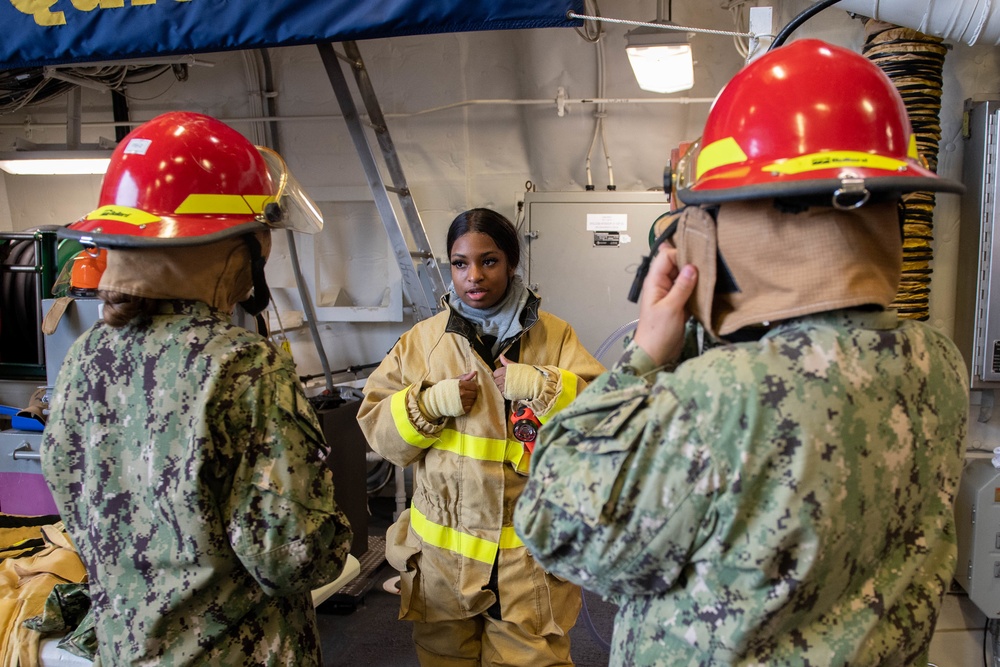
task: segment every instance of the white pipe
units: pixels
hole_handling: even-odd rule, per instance
[[[1000,3],[995,0],[842,0],[833,7],[886,22],[916,30],[925,34],[940,37],[947,41],[964,42],[970,46],[980,43],[990,45],[1000,45]]]
[[[398,118],[414,116],[450,110],[467,106],[519,106],[532,105],[537,106],[552,105],[558,108],[573,104],[677,104],[681,105],[710,104],[715,101],[714,97],[676,97],[672,98],[604,98],[515,100],[511,99],[489,99],[469,100],[411,112],[386,113],[385,118]],[[218,117],[219,120],[229,123],[291,122],[309,122],[337,120],[343,119],[342,115],[331,114],[327,115],[225,117]],[[28,123],[23,122],[0,123],[0,129],[18,128],[22,129],[28,126],[32,128],[65,128],[65,122],[40,122],[32,121]],[[144,121],[89,121],[81,123],[81,127],[136,126]]]

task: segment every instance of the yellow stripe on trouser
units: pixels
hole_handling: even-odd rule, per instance
[[[415,507],[411,504],[410,524],[415,533],[427,544],[456,553],[471,559],[490,564],[495,561],[498,548],[509,549],[524,546],[512,527],[501,528],[500,542],[497,543],[462,532],[450,527],[432,522]]]

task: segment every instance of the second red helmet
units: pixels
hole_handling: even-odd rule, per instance
[[[802,39],[765,54],[742,69],[721,91],[711,107],[698,148],[688,156],[687,178],[679,172],[678,197],[684,204],[706,204],[766,198],[830,196],[833,204],[861,205],[871,194],[922,191],[964,192],[963,184],[936,176],[920,159],[904,103],[891,81],[875,64],[853,51],[813,39]]]

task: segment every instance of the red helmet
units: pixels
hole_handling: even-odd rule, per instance
[[[134,247],[199,245],[262,229],[292,226],[284,203],[304,196],[288,174],[283,161],[275,152],[257,147],[223,122],[201,114],[189,112],[171,112],[160,115],[133,130],[117,145],[102,184],[98,208],[60,231],[58,235],[106,247]],[[308,197],[305,198],[318,219],[311,222],[315,232],[321,227],[323,220]]]
[[[918,154],[904,102],[888,77],[873,63],[857,53],[813,39],[802,39],[765,54],[742,69],[721,91],[711,107],[698,149],[688,157],[693,173],[686,183],[679,173],[678,196],[685,204],[707,204],[762,198],[832,196],[832,204],[851,207],[863,204],[874,193],[901,193],[915,191],[964,192],[963,184],[939,177],[924,166]]]

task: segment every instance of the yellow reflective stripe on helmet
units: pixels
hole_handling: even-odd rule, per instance
[[[411,445],[423,449],[428,448],[436,441],[436,437],[428,437],[415,428],[410,420],[406,406],[407,395],[412,386],[392,394],[390,401],[390,412],[398,433],[402,439]]]
[[[468,558],[489,564],[495,563],[499,544],[461,532],[453,528],[432,522],[415,507],[411,504],[410,524],[415,533],[427,544],[456,553]]]
[[[205,214],[228,215],[255,215],[262,212],[264,205],[270,197],[266,195],[238,195],[216,194],[191,194],[178,206],[174,213],[179,214]]]
[[[155,223],[161,221],[160,217],[142,210],[123,206],[109,205],[98,208],[87,215],[85,219],[89,220],[96,219],[114,220],[135,225],[141,225]]]
[[[456,431],[452,429],[444,429],[438,434],[438,438],[433,448],[447,451],[480,461],[509,462],[518,470],[524,458],[524,447],[520,441],[512,440],[504,440],[474,436]]]
[[[855,151],[831,151],[795,157],[762,167],[762,171],[780,174],[797,174],[820,170],[843,167],[853,167],[878,169],[888,171],[897,171],[907,166],[906,162],[885,156]]]
[[[544,414],[538,416],[539,422],[544,424],[554,415],[570,404],[577,397],[579,390],[578,377],[573,373],[563,369],[559,369],[561,377],[561,389],[551,409]]]
[[[920,161],[923,159],[919,152],[917,143],[917,139],[915,134],[911,134],[910,136],[907,153],[910,158]]]
[[[268,195],[243,195],[243,198],[247,200],[252,210],[256,213],[263,212],[266,205],[268,203],[275,200],[275,198]]]
[[[745,162],[748,158],[733,136],[713,142],[703,148],[698,152],[695,178],[699,180],[706,171],[722,166]]]
[[[410,524],[415,533],[426,543],[491,565],[495,561],[497,549],[508,549],[524,547],[524,543],[517,535],[513,526],[501,527],[500,542],[496,543],[464,533],[456,529],[432,522],[411,503]]]

